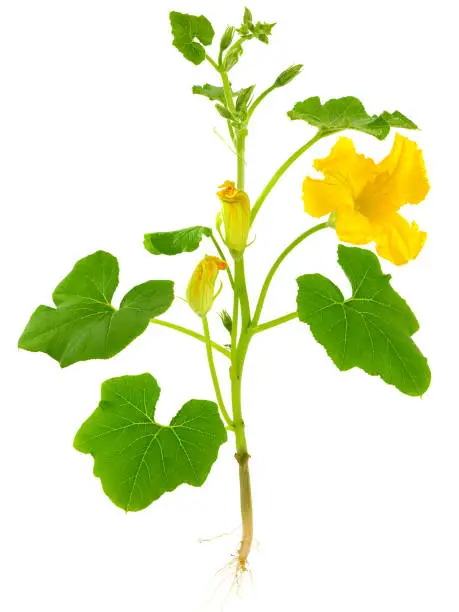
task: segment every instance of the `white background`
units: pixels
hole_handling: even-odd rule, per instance
[[[120,258],[121,278],[115,302],[133,285],[155,277],[175,279],[180,296],[199,257],[212,248],[174,258],[153,258],[142,247],[143,233],[213,223],[217,210],[216,185],[234,177],[235,158],[212,130],[225,126],[206,99],[191,95],[191,85],[216,81],[209,65],[193,66],[172,47],[168,21],[170,8],[209,16],[219,36],[227,23],[240,23],[243,1],[201,1],[3,0],[0,13],[1,283],[2,416],[0,433],[2,586],[0,600],[4,612],[145,611],[283,610],[317,612],[456,612],[459,608],[459,416],[457,396],[457,251],[458,197],[456,23],[446,1],[433,2],[333,0],[326,2],[250,1],[255,19],[278,22],[269,47],[253,40],[231,78],[236,88],[257,82],[260,92],[289,64],[304,62],[304,73],[289,86],[272,94],[254,117],[248,145],[247,189],[254,199],[276,168],[314,133],[302,122],[291,122],[284,113],[307,96],[359,96],[371,113],[399,109],[423,128],[413,136],[424,149],[432,188],[425,202],[407,212],[430,236],[417,261],[401,268],[383,265],[422,323],[416,339],[434,371],[432,386],[423,399],[410,398],[357,370],[340,374],[304,325],[293,322],[255,338],[249,355],[244,390],[247,433],[251,452],[257,548],[251,558],[252,575],[237,593],[226,565],[237,548],[239,532],[237,469],[232,439],[223,449],[203,489],[182,486],[139,513],[126,515],[106,498],[92,472],[92,459],[72,449],[73,434],[98,404],[100,383],[109,377],[151,371],[163,389],[156,417],[166,423],[188,398],[213,398],[203,346],[174,332],[153,327],[114,360],[80,363],[62,371],[48,356],[16,351],[17,340],[32,311],[39,303],[50,304],[52,290],[79,258],[103,248]],[[278,251],[314,222],[302,212],[301,183],[314,158],[327,154],[334,140],[328,139],[300,159],[266,202],[255,227],[256,241],[246,254],[252,300]],[[297,275],[319,271],[347,288],[336,261],[336,236],[331,232],[315,235],[284,263],[268,297],[264,320],[293,311]],[[369,136],[351,133],[361,151],[380,159],[390,150],[392,137],[381,143]],[[166,317],[199,329],[199,320],[178,300]],[[217,340],[227,342],[216,315],[211,316]],[[219,298],[218,307],[229,306],[228,292]],[[226,375],[224,358],[217,357],[222,376]],[[197,540],[234,532],[203,544]]]

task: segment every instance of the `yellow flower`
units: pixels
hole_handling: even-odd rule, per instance
[[[211,309],[216,295],[214,295],[215,285],[219,270],[223,270],[227,268],[227,263],[217,257],[206,255],[197,266],[192,275],[187,288],[187,300],[192,309],[201,317],[205,316]]]
[[[238,252],[243,252],[247,244],[248,237],[250,226],[250,204],[248,195],[243,191],[237,189],[233,181],[226,181],[221,185],[217,195],[222,203],[222,213],[225,230],[225,242],[229,249]]]
[[[403,136],[396,134],[392,149],[388,156],[379,163],[357,153],[350,138],[340,137],[327,158],[315,160],[314,167],[325,175],[323,181],[307,177],[303,184],[303,198],[305,211],[316,218],[336,212],[336,231],[340,240],[357,245],[375,242],[378,254],[397,265],[404,264],[418,255],[426,239],[426,233],[419,230],[416,223],[410,223],[397,212],[404,204],[418,204],[427,196],[429,186],[422,153],[414,142]]]

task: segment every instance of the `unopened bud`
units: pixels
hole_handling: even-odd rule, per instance
[[[187,300],[191,308],[201,317],[205,316],[211,309],[215,298],[215,285],[219,270],[223,270],[227,268],[227,263],[216,257],[207,255],[198,265],[195,269],[189,282],[187,290]]]
[[[247,244],[250,225],[250,204],[248,195],[243,191],[236,188],[234,182],[230,181],[226,181],[221,186],[217,194],[222,204],[222,214],[225,231],[225,242],[229,249],[238,252],[243,252]]]

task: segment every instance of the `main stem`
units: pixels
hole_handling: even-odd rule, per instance
[[[240,571],[245,571],[253,539],[253,522],[252,499],[249,466],[249,456],[242,410],[242,391],[241,386],[244,361],[250,338],[250,308],[246,285],[243,253],[235,257],[234,286],[233,321],[231,349],[231,385],[233,420],[233,425],[236,442],[236,452],[235,457],[239,464],[240,502],[242,522],[242,535],[241,542],[238,552],[238,567]],[[245,143],[247,132],[245,130],[237,133],[236,139],[237,161],[237,188],[243,191],[245,183]],[[239,314],[239,307],[241,328],[238,340]]]

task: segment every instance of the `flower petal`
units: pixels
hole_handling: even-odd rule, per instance
[[[303,184],[303,191],[304,211],[314,217],[321,217],[341,207],[353,207],[353,202],[352,195],[349,189],[340,183],[314,179],[306,177]]]
[[[343,209],[338,211],[336,223],[336,231],[338,236],[341,241],[357,245],[367,244],[374,239],[374,229],[370,221],[356,210],[348,209]]]
[[[417,204],[425,198],[430,188],[427,177],[422,151],[418,148],[416,143],[401,135],[396,133],[392,149],[388,156],[377,165],[377,176],[372,183],[367,186],[362,193],[358,204],[363,213],[371,218],[376,219],[398,210],[405,204]]]
[[[374,179],[376,175],[376,165],[373,160],[357,153],[353,142],[350,138],[340,137],[326,158],[315,160],[314,166],[317,170],[321,171],[328,180],[333,179],[333,182],[338,182],[346,186],[350,191],[355,200],[366,184]]]
[[[413,259],[415,259],[421,250],[426,240],[427,234],[419,229],[415,222],[410,223],[403,217],[397,213],[393,213],[384,220],[379,227],[375,237],[376,249],[379,255],[397,265],[402,265]]]

